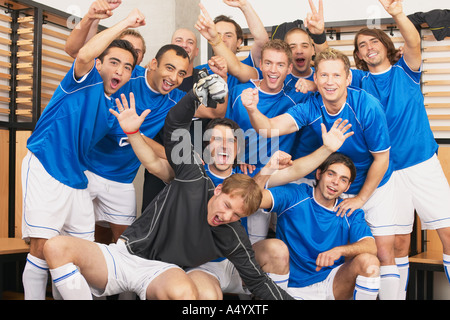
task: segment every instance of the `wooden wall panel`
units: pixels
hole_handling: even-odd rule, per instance
[[[22,163],[23,158],[26,156],[27,152],[26,143],[31,134],[31,131],[18,131],[16,139],[16,186],[15,190],[16,194],[15,199],[15,238],[22,238],[22,203],[23,199],[22,194],[21,171]]]
[[[9,146],[9,131],[5,129],[0,129],[0,193],[0,237],[8,237],[8,207],[9,185]]]

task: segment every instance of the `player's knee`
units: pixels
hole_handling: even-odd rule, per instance
[[[289,251],[287,247],[284,242],[278,239],[272,239],[266,243],[268,244],[265,249],[267,255],[266,256],[267,261],[264,265],[270,266],[270,270],[263,270],[269,272],[280,274],[286,274],[289,270]]]
[[[211,288],[203,288],[199,293],[198,299],[201,300],[221,300],[223,299],[223,295],[221,290],[213,287],[209,287]]]
[[[71,247],[67,246],[65,237],[57,236],[46,241],[43,250],[44,257],[48,264],[51,269],[55,268],[68,262],[69,256],[70,248]]]
[[[354,258],[354,262],[357,266],[358,274],[367,277],[371,277],[378,276],[379,274],[380,263],[378,259],[375,255],[368,253],[363,253],[358,255]]]
[[[172,286],[166,290],[166,296],[168,300],[198,300],[199,296],[198,291],[195,285],[192,281],[182,281],[176,285]]]

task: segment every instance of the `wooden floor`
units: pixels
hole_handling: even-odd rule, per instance
[[[4,291],[2,295],[2,300],[24,300],[24,295],[23,293],[8,291]]]

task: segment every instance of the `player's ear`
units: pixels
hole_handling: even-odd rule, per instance
[[[100,71],[102,66],[102,62],[101,60],[97,58],[96,60],[95,58],[95,66],[98,72],[99,71]]]
[[[219,184],[215,189],[214,191],[214,195],[217,196],[221,193],[222,189],[222,184]]]
[[[320,180],[321,174],[321,170],[319,169],[317,169],[315,174],[316,176],[317,181]]]

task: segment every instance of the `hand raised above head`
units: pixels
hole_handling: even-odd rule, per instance
[[[312,0],[308,0],[311,10],[311,12],[307,14],[307,16],[304,21],[305,27],[313,34],[321,34],[323,33],[325,29],[324,18],[323,5],[323,1],[319,0],[319,10],[317,10]]]
[[[138,10],[140,9],[134,8],[127,17],[126,19],[129,25],[129,28],[137,28],[146,24],[145,20],[145,16]]]
[[[387,12],[392,16],[394,17],[399,14],[404,12],[403,11],[402,0],[379,0],[379,1],[386,11]]]
[[[245,0],[223,0],[223,2],[229,6],[233,7],[237,7],[240,8],[246,5],[247,3],[247,1]]]
[[[217,43],[221,40],[221,36],[218,34],[213,20],[202,3],[199,3],[199,5],[201,12],[198,17],[197,21],[194,26],[205,39],[212,42]]]

